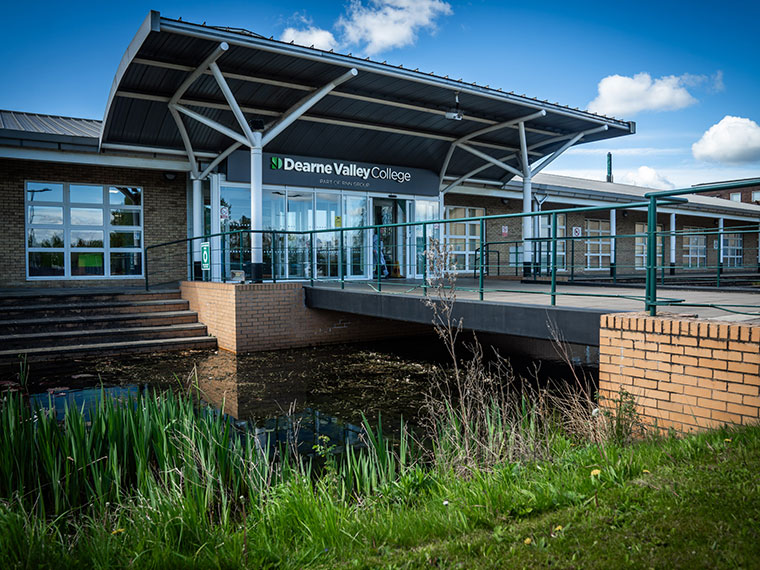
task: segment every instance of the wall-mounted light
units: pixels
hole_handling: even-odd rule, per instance
[[[506,206],[509,205],[509,199],[507,198],[501,198],[501,203]]]
[[[175,172],[164,172],[163,174],[164,178],[168,181],[174,181],[177,177],[177,173]]]
[[[462,121],[463,115],[460,107],[459,98],[459,92],[455,92],[455,106],[456,107],[445,113],[445,118],[451,120],[455,120]]]

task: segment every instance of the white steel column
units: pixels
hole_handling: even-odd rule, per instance
[[[251,248],[252,278],[254,282],[261,282],[263,274],[263,243],[261,231],[263,227],[263,216],[262,209],[263,205],[262,188],[263,184],[262,180],[263,172],[262,137],[261,132],[253,132],[254,143],[251,147],[250,159],[251,175],[251,230],[259,232],[251,234]]]
[[[193,218],[192,237],[198,237],[202,236],[204,232],[203,223],[203,205],[202,182],[200,179],[192,178],[192,185]],[[200,238],[193,241],[193,262],[201,262],[201,257]]]
[[[719,233],[718,237],[719,241],[718,243],[719,253],[719,262],[722,267],[724,260],[724,242],[723,238],[724,234],[724,218],[720,216],[719,221]]]
[[[520,140],[523,175],[523,213],[528,213],[532,211],[532,182],[524,122],[518,123]],[[522,219],[523,259],[524,273],[530,274],[533,260],[532,251],[532,218],[525,215]]]
[[[209,178],[210,193],[210,212],[211,216],[210,223],[210,234],[219,234],[221,231],[221,220],[219,211],[221,203],[219,175],[215,175]],[[210,238],[211,245],[212,275],[212,281],[220,281],[222,278],[222,238],[218,236]],[[225,267],[229,267],[227,258],[225,261]],[[226,250],[226,257],[229,257],[229,250]]]
[[[670,217],[670,256],[671,272],[675,272],[676,256],[676,214],[671,212]]]
[[[616,266],[616,238],[617,233],[616,224],[616,210],[612,209],[610,211],[610,227],[611,243],[610,258],[610,262]]]

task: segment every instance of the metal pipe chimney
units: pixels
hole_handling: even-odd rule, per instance
[[[612,153],[608,151],[607,156],[607,174],[606,181],[610,183],[614,182],[613,178],[612,169]]]

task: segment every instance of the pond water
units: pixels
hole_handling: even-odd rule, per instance
[[[225,351],[193,351],[89,360],[74,360],[45,366],[32,364],[28,375],[29,391],[33,400],[44,405],[51,398],[57,412],[68,402],[81,408],[82,404],[100,397],[100,387],[105,386],[114,397],[126,399],[144,389],[190,389],[211,405],[238,421],[269,434],[285,437],[283,417],[295,417],[303,428],[306,442],[326,431],[345,431],[339,441],[355,436],[364,416],[374,426],[381,417],[384,432],[396,433],[402,419],[415,428],[423,418],[425,397],[433,375],[451,366],[448,355],[439,338],[431,335],[399,340],[263,352],[237,356]],[[538,379],[570,377],[570,372],[566,367],[543,363]],[[511,357],[516,373],[528,376],[533,375],[533,361]],[[3,378],[9,387],[14,378]]]

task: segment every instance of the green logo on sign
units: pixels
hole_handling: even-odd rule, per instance
[[[210,242],[201,242],[201,268],[204,272],[210,270],[211,266],[210,255]]]
[[[270,169],[276,170],[278,169],[282,169],[283,165],[283,161],[282,158],[278,157],[272,157],[270,163]]]

